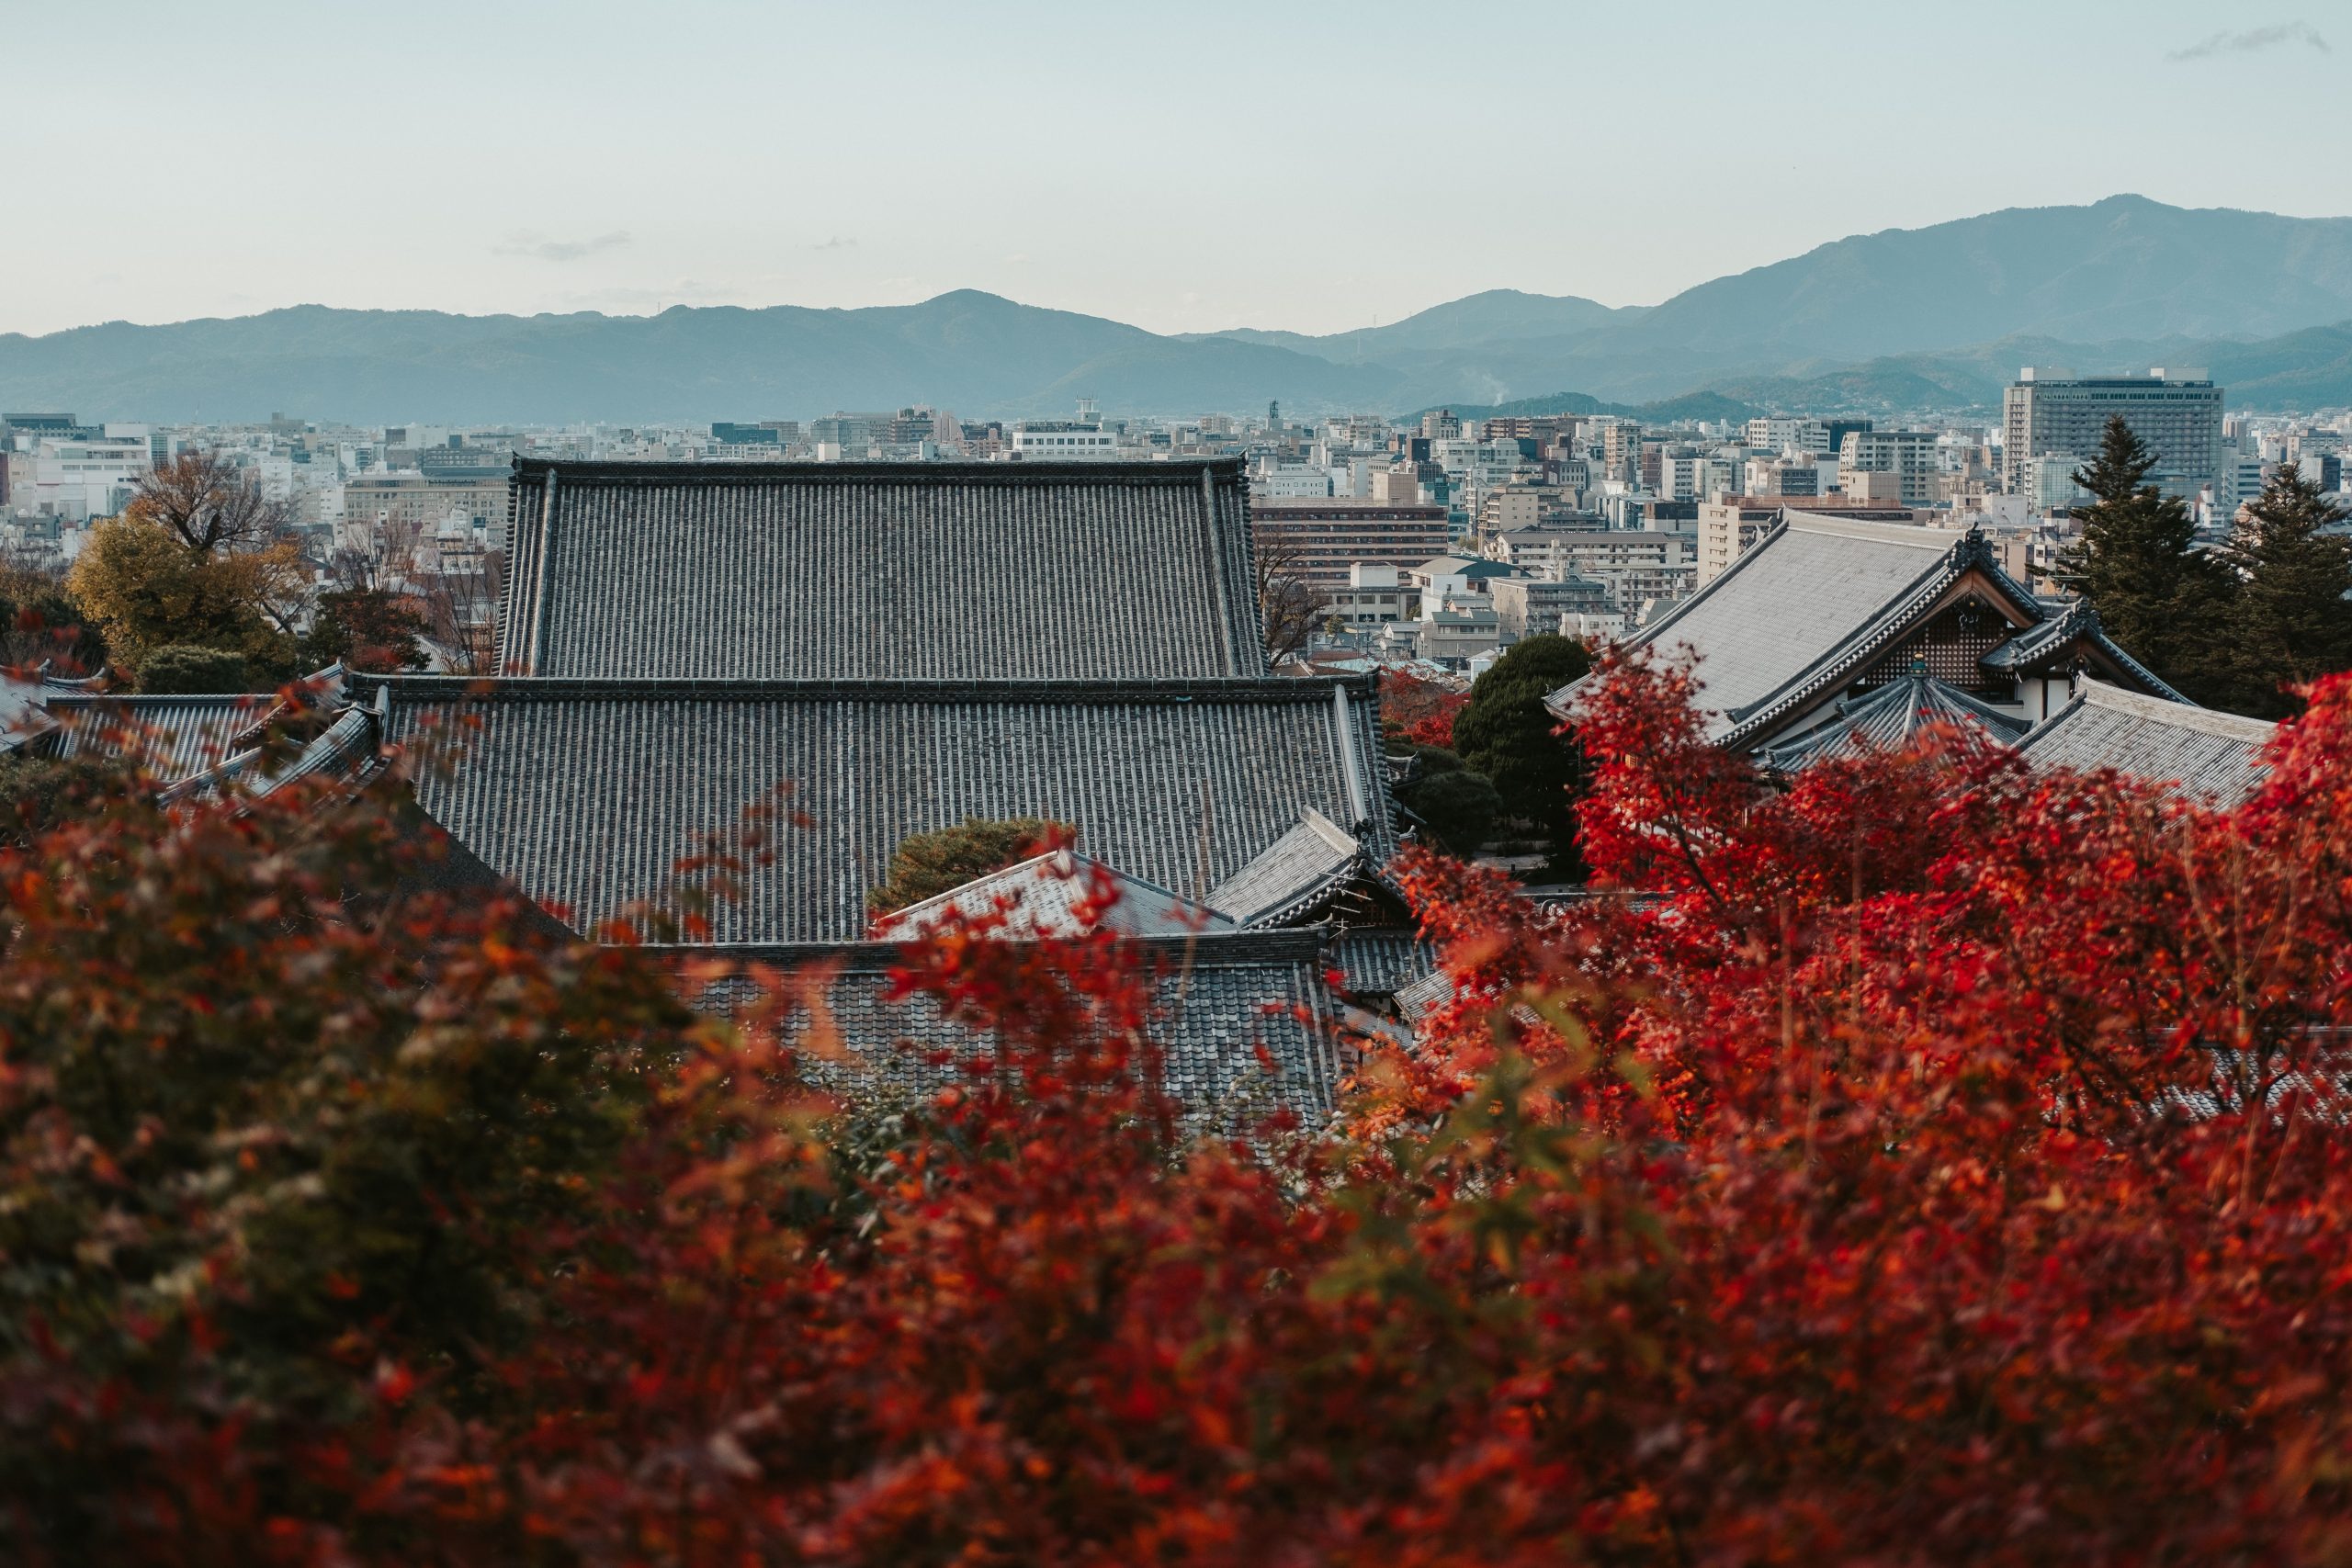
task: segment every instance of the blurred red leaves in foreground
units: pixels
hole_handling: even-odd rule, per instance
[[[1412,1054],[1375,1047],[1333,1135],[1196,1140],[1154,1086],[1152,988],[1134,950],[1097,940],[1013,944],[952,929],[909,951],[899,986],[979,1026],[993,1055],[922,1104],[846,1102],[811,1088],[802,1063],[841,1054],[820,982],[756,973],[739,1024],[696,1017],[644,954],[571,942],[514,903],[440,893],[411,860],[394,795],[150,807],[119,795],[1,851],[0,1557],[30,1563],[1264,1563],[2342,1562],[2352,1558],[2352,1167],[2338,1083],[2352,928],[2352,681],[2318,687],[2256,799],[2214,812],[2114,779],[2040,775],[1953,740],[1916,754],[1825,765],[1775,794],[1701,741],[1681,671],[1605,668],[1578,728],[1594,764],[1586,850],[1610,895],[1546,914],[1489,875],[1422,853],[1397,867],[1458,980]]]

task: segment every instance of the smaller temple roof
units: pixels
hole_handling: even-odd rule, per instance
[[[1670,649],[1687,644],[1696,655],[1709,736],[1721,744],[1754,743],[1863,672],[1971,571],[1979,574],[2018,622],[2037,624],[2045,614],[2033,595],[2004,572],[1981,536],[1792,511],[1720,575],[1626,643]],[[1566,712],[1576,690],[1571,684],[1546,698],[1555,711]]]
[[[2048,620],[2022,631],[1979,659],[1982,667],[2008,673],[2050,672],[2071,663],[2071,652],[2084,642],[2095,647],[2157,694],[2172,701],[2185,703],[2188,700],[2120,647],[2106,632],[2096,611],[2087,600],[2075,600]]]
[[[1933,726],[1976,733],[2004,744],[2016,742],[2030,728],[2027,720],[2006,713],[1954,687],[1920,672],[1838,703],[1830,719],[1763,752],[1765,765],[1779,773],[1792,773],[1815,761],[1900,748]]]
[[[1367,863],[1362,842],[1310,807],[1304,807],[1298,823],[1207,895],[1208,904],[1239,926],[1253,927],[1287,923],[1348,884]]]
[[[2243,798],[2257,785],[2264,768],[2261,752],[2277,728],[2272,723],[2142,695],[2084,676],[2077,681],[2075,699],[2032,730],[2018,745],[2020,753],[2034,769],[2111,770],[2143,780],[2173,785],[2187,793],[2230,804]]]
[[[1141,878],[1130,876],[1066,848],[1046,852],[883,917],[873,931],[877,940],[907,939],[946,919],[976,919],[1002,910],[1005,936],[1066,938],[1105,928],[1124,935],[1180,937],[1192,932],[1236,930],[1235,920]],[[1091,903],[1099,889],[1113,896],[1106,908]]]
[[[1333,1109],[1348,1065],[1337,1029],[1335,1003],[1322,979],[1330,931],[1312,927],[1273,931],[1211,931],[1136,939],[1158,955],[1159,1015],[1151,1037],[1163,1047],[1167,1086],[1198,1120],[1222,1124],[1249,1120],[1249,1108],[1287,1107],[1311,1123]],[[882,1088],[917,1096],[935,1092],[956,1070],[937,1057],[966,1057],[987,1044],[972,1028],[943,1015],[927,998],[895,998],[889,974],[904,958],[894,942],[864,942],[726,947],[729,957],[829,976],[826,1002],[854,1060],[835,1070],[816,1064],[820,1077],[832,1071],[844,1088]],[[697,997],[695,1006],[729,1011],[752,994],[747,981],[724,978]],[[649,949],[706,958],[711,948]],[[1271,1075],[1258,1054],[1261,1047],[1273,1064]]]

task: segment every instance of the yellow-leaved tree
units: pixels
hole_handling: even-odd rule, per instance
[[[295,632],[311,578],[282,506],[265,499],[252,477],[226,465],[214,453],[190,452],[146,479],[123,515],[97,523],[68,575],[67,587],[76,606],[103,630],[118,663],[133,671],[158,648],[190,647],[236,652],[256,676],[277,679],[295,673],[299,656]]]

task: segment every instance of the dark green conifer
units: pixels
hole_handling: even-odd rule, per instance
[[[2302,706],[2288,689],[2352,666],[2352,537],[2345,533],[2346,509],[2291,463],[2282,466],[2236,522],[2222,557],[2239,579],[2233,634],[2225,647],[2231,677],[2226,705],[2257,717],[2284,717]]]
[[[2090,600],[2109,635],[2174,685],[2199,701],[2213,701],[2233,685],[2224,662],[2233,577],[2219,560],[2196,547],[2194,525],[2183,502],[2145,481],[2158,458],[2118,416],[2108,421],[2098,455],[2073,477],[2096,501],[2081,513],[2082,537],[2062,560],[2062,579]]]

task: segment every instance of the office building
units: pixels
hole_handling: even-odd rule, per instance
[[[2190,499],[2216,479],[2222,467],[2222,393],[2204,370],[2151,369],[2147,374],[2079,378],[2059,371],[2025,367],[2005,395],[2004,485],[2013,493],[2025,493],[2037,507],[2056,503],[2035,492],[2034,482],[2045,460],[2063,459],[2070,469],[2087,461],[2098,451],[2108,419],[2120,416],[2157,457],[2149,479],[2170,494]]]

